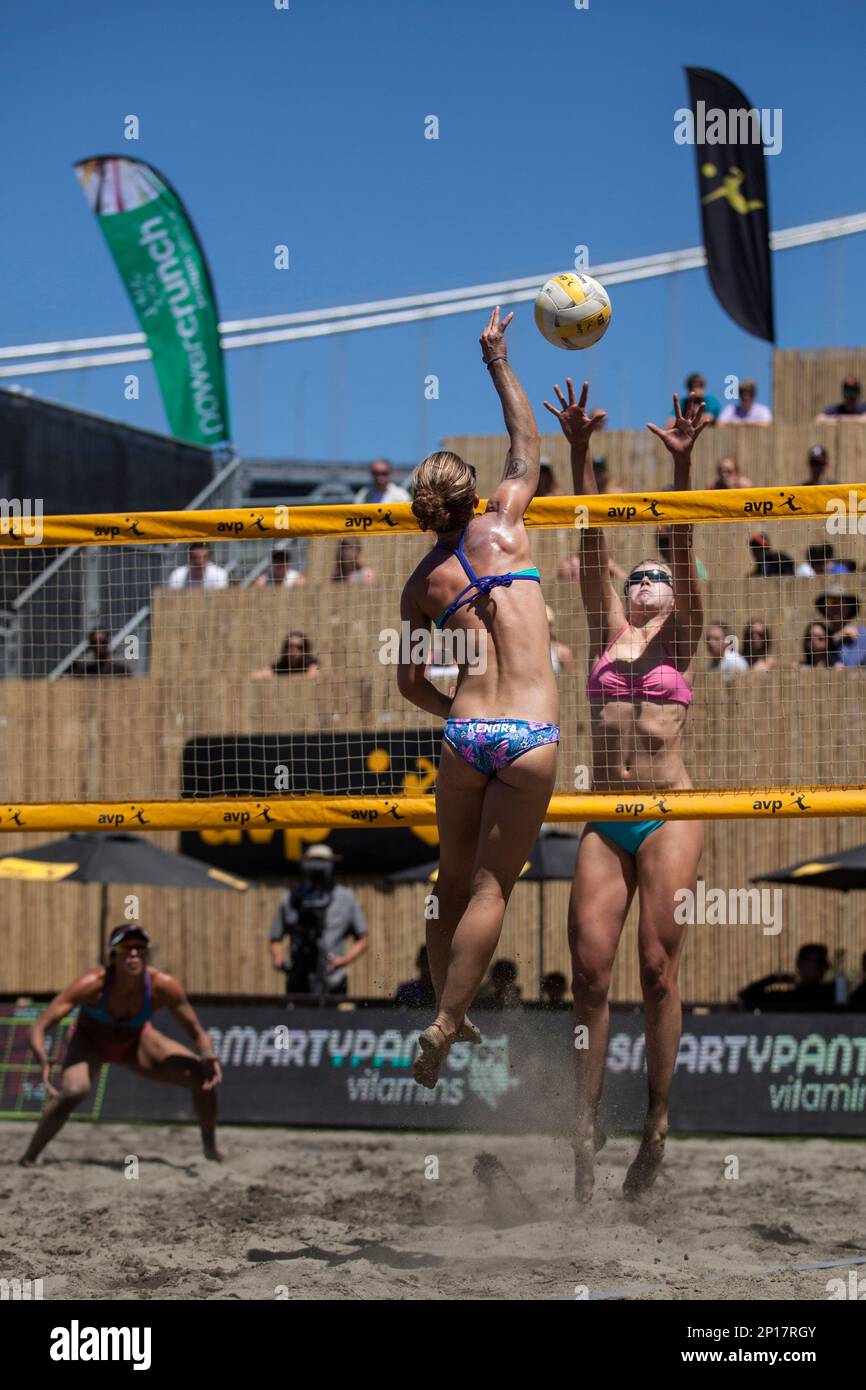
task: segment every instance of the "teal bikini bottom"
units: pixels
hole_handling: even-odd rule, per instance
[[[638,849],[645,838],[662,826],[665,822],[660,820],[620,824],[613,822],[589,823],[587,828],[592,828],[612,841],[630,855],[636,856]]]

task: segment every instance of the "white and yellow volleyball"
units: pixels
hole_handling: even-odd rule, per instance
[[[599,282],[587,274],[578,272],[566,272],[557,275],[546,282],[539,292],[535,302],[535,319],[538,329],[547,341],[558,347],[571,350],[585,349],[597,343],[607,330],[611,316],[611,306],[608,294]]]

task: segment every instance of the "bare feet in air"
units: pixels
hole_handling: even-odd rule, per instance
[[[655,1181],[662,1164],[664,1156],[666,1133],[658,1131],[643,1135],[638,1152],[627,1172],[623,1185],[623,1196],[629,1200],[634,1200],[648,1191]]]
[[[590,1201],[593,1194],[595,1172],[594,1168],[595,1156],[606,1143],[607,1135],[596,1128],[593,1132],[587,1135],[576,1135],[572,1140],[574,1155],[574,1198],[580,1205],[585,1205]]]
[[[480,1030],[466,1017],[461,1027],[456,1034],[455,1041],[462,1042],[467,1042],[474,1045],[480,1045],[483,1040]]]
[[[207,1160],[222,1163],[225,1158],[224,1152],[218,1148],[215,1140],[205,1140],[203,1142],[203,1148],[204,1156]]]
[[[447,1056],[451,1046],[457,1040],[458,1034],[446,1034],[439,1024],[434,1023],[420,1034],[418,1039],[419,1051],[413,1066],[413,1075],[416,1082],[428,1089],[434,1089],[439,1079],[439,1071]]]

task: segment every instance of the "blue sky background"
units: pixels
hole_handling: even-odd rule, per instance
[[[740,85],[754,105],[783,108],[783,152],[768,161],[771,225],[778,229],[866,208],[862,61],[866,46],[866,7],[843,0],[777,0],[685,7],[662,0],[592,0],[586,12],[563,0],[293,0],[287,13],[266,0],[150,1],[145,7],[91,0],[84,6],[17,6],[4,17],[3,140],[7,198],[0,234],[3,344],[136,330],[133,311],[70,166],[84,155],[119,151],[151,162],[168,176],[192,212],[214,274],[222,318],[238,318],[443,289],[570,268],[577,242],[599,263],[700,244],[694,150],[674,144],[674,111],[688,102],[683,65],[714,67]],[[365,459],[379,453],[412,463],[447,434],[496,432],[501,426],[496,398],[478,362],[479,315],[227,354],[235,443],[246,455]],[[767,400],[771,349],[740,331],[718,307],[702,270],[662,280],[612,288],[614,320],[602,344],[576,357],[548,346],[533,327],[531,305],[520,305],[512,330],[512,358],[536,407],[568,370],[591,378],[593,402],[607,406],[613,427],[632,427],[666,414],[671,389],[696,367],[720,397],[725,374],[754,375]],[[774,256],[778,346],[808,348],[864,343],[866,235]],[[152,369],[143,365],[141,401],[123,399],[124,367],[22,379],[36,394],[163,431],[166,425]],[[440,400],[425,402],[422,382],[429,371],[440,377]],[[274,244],[290,246],[291,270],[273,269]],[[124,116],[140,117],[140,141],[123,140]],[[440,119],[440,140],[424,140],[424,117]]]

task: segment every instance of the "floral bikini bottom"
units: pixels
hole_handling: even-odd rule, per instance
[[[558,726],[548,723],[515,719],[451,719],[446,721],[442,735],[450,747],[480,772],[491,775],[510,764],[524,753],[539,746],[560,743],[560,731]]]

